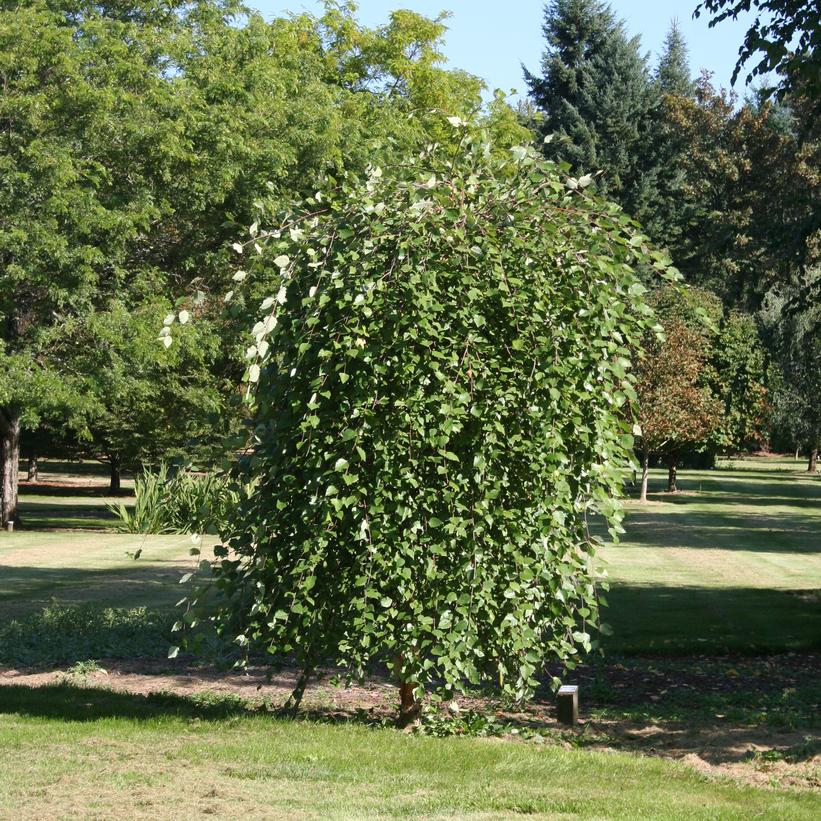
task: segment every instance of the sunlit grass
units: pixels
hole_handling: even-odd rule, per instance
[[[817,795],[762,790],[704,777],[683,765],[624,753],[601,753],[496,740],[424,738],[392,730],[277,720],[267,715],[243,715],[235,703],[201,705],[172,697],[145,697],[67,686],[36,689],[9,687],[0,706],[0,812],[1,816],[171,819],[207,816],[259,819],[444,818],[508,819],[527,815],[538,818],[677,819],[814,819],[820,807]]]
[[[607,645],[611,652],[650,653],[674,653],[771,652],[821,647],[821,600],[812,592],[821,589],[821,477],[765,471],[771,460],[762,460],[744,470],[682,471],[679,494],[651,493],[647,504],[630,500],[623,543],[603,549],[601,558],[613,584],[605,617],[615,630]],[[664,488],[664,473],[653,471],[652,490]]]

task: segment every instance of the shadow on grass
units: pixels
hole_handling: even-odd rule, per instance
[[[5,619],[33,614],[53,599],[65,604],[98,603],[98,606],[135,607],[171,607],[186,592],[178,583],[186,566],[175,560],[154,559],[151,564],[136,562],[131,566],[102,570],[79,568],[50,568],[31,566],[1,566],[0,571],[0,615]]]
[[[603,620],[610,624],[614,634],[604,641],[606,651],[633,655],[650,654],[672,655],[739,653],[749,655],[821,649],[821,600],[814,591],[790,591],[752,588],[717,588],[614,584],[607,596],[609,605],[602,613]]]
[[[753,514],[747,511],[736,513],[718,513],[691,509],[675,515],[673,522],[669,511],[650,507],[629,510],[626,520],[627,540],[626,550],[631,545],[643,545],[772,553],[821,553],[821,516],[774,513]]]
[[[134,489],[124,488],[118,493],[112,492],[108,485],[76,485],[70,484],[70,479],[65,482],[42,482],[34,483],[20,482],[20,496],[24,500],[28,497],[46,497],[87,499],[106,498],[134,497]]]
[[[765,722],[751,727],[749,705],[740,704],[737,692],[702,695],[689,705],[657,705],[654,712],[624,709],[583,724],[575,731],[557,726],[551,709],[540,707],[507,715],[493,710],[492,703],[476,703],[480,713],[471,712],[465,717],[474,722],[479,715],[489,716],[480,733],[473,732],[468,724],[462,731],[444,732],[442,723],[435,723],[432,735],[504,735],[514,730],[519,738],[548,737],[576,747],[613,747],[658,755],[678,757],[694,752],[714,765],[748,760],[759,745],[770,746],[780,759],[793,762],[808,760],[818,753],[818,737],[805,734],[806,718],[802,709],[795,724],[772,727]],[[90,722],[118,719],[145,721],[176,719],[188,721],[219,721],[260,716],[280,721],[308,721],[319,724],[351,724],[372,728],[394,727],[394,714],[355,707],[333,710],[311,709],[288,715],[265,701],[250,702],[235,694],[201,692],[190,696],[164,692],[140,694],[66,682],[42,686],[8,685],[0,687],[0,714],[73,722]],[[763,707],[781,711],[790,708],[789,700],[766,698],[751,709]],[[724,710],[723,723],[704,715],[706,711]]]
[[[7,685],[0,687],[0,713],[72,721],[94,721],[109,718],[148,720],[169,716],[191,719],[218,720],[233,716],[258,714],[267,711],[264,707],[254,706],[237,696],[221,694],[215,695],[184,696],[171,693],[138,694],[111,690],[102,687],[77,685],[68,681],[59,684],[39,686]]]
[[[647,496],[653,501],[662,501],[666,503],[683,504],[705,502],[723,502],[725,498],[734,499],[733,503],[752,505],[761,504],[806,506],[821,499],[821,480],[811,486],[806,480],[816,482],[811,474],[805,476],[789,474],[781,476],[766,472],[745,471],[743,477],[724,471],[687,472],[679,475],[678,492],[668,493],[666,479],[651,477]],[[626,493],[630,498],[639,499],[639,486],[629,486]]]
[[[24,502],[19,506],[19,518],[16,529],[24,531],[69,530],[80,530],[113,532],[119,519],[104,506],[96,505],[69,506]]]
[[[0,714],[12,714],[74,722],[94,721],[112,718],[147,720],[172,717],[194,720],[218,721],[233,717],[268,716],[277,720],[306,721],[325,724],[355,724],[371,727],[394,726],[394,721],[383,714],[377,715],[365,708],[329,709],[310,708],[292,712],[264,700],[250,700],[233,693],[201,691],[187,696],[170,692],[132,693],[84,683],[73,683],[68,676],[62,683],[37,686],[21,685],[0,685]],[[281,681],[274,675],[270,681],[275,685],[293,687],[295,678],[286,674]]]

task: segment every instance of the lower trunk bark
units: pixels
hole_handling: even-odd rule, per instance
[[[671,456],[668,461],[668,486],[667,488],[668,492],[673,493],[677,492],[677,459]]]
[[[305,692],[308,683],[314,672],[313,666],[308,665],[302,671],[295,687],[283,708],[283,712],[290,713],[294,713],[298,710]]]
[[[813,448],[810,453],[809,457],[808,466],[808,472],[813,472],[813,473],[817,471],[818,453],[818,448]]]
[[[32,483],[38,483],[38,463],[37,456],[30,456],[28,460],[27,482]]]
[[[641,482],[640,501],[644,502],[647,501],[647,497],[649,474],[649,452],[644,452],[642,455],[642,475]]]
[[[400,708],[398,723],[400,727],[407,727],[417,722],[421,711],[421,703],[414,697],[415,683],[404,680],[402,676],[402,661],[398,656],[394,662],[395,673],[399,679],[399,686]]]
[[[2,503],[0,507],[0,523],[4,528],[10,523],[16,522],[18,518],[18,490],[19,468],[20,432],[20,416],[12,412],[0,410],[0,478]]]
[[[419,718],[421,710],[421,705],[414,695],[415,685],[411,682],[402,681],[399,686],[400,696],[400,704],[399,727],[406,727],[416,722]]]
[[[110,462],[110,487],[109,489],[112,494],[119,494],[121,490],[121,471],[119,458],[111,457]]]

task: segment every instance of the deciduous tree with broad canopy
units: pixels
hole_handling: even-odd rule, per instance
[[[684,448],[706,443],[708,438],[721,426],[721,404],[709,386],[711,371],[709,367],[711,357],[710,328],[721,315],[720,301],[713,295],[697,289],[682,290],[666,286],[655,291],[649,299],[657,313],[664,334],[647,333],[642,343],[642,349],[637,366],[637,415],[641,430],[637,450],[642,468],[640,500],[647,501],[650,458],[655,455],[664,456],[668,467],[668,492],[676,492],[679,455]]]
[[[737,19],[740,14],[755,10],[754,21],[746,33],[732,78],[733,84],[747,63],[753,61],[746,79],[748,83],[754,78],[774,72],[780,75],[778,91],[782,94],[794,89],[797,83],[817,101],[821,100],[821,8],[816,0],[704,0],[697,7],[693,15],[697,16],[706,11],[711,15],[710,26],[714,26],[728,19]]]
[[[289,200],[296,190],[306,195],[319,171],[361,171],[373,157],[408,151],[449,135],[444,122],[428,113],[441,107],[464,117],[481,105],[479,79],[441,67],[442,23],[408,12],[395,12],[387,24],[371,30],[356,23],[349,4],[328,3],[321,18],[305,14],[267,21],[233,0],[115,0],[27,0],[0,4],[0,426],[1,519],[5,522],[17,519],[17,480],[21,434],[46,418],[54,429],[89,419],[112,451],[121,451],[129,425],[139,427],[154,450],[180,448],[187,434],[166,425],[169,416],[150,401],[135,402],[145,411],[137,422],[93,414],[90,400],[107,375],[125,374],[129,395],[147,398],[151,379],[139,374],[164,372],[181,385],[182,373],[171,374],[172,357],[148,364],[143,345],[119,345],[111,368],[78,371],[100,358],[64,355],[69,340],[54,333],[65,327],[86,338],[130,313],[142,317],[158,297],[172,303],[200,292],[206,304],[230,251],[229,238],[253,219],[253,203],[262,191]],[[508,106],[497,100],[493,108],[498,127],[520,142],[522,130]],[[232,350],[222,349],[213,373],[242,373]],[[429,112],[410,119],[411,111]]]
[[[372,167],[364,181],[327,185],[279,219],[265,213],[253,227],[233,277],[241,290],[260,276],[271,284],[248,340],[248,391],[252,414],[249,451],[234,475],[244,500],[218,546],[209,581],[191,596],[184,624],[210,624],[226,642],[270,655],[272,663],[295,659],[305,673],[293,696],[296,703],[314,667],[335,662],[349,679],[362,678],[375,663],[387,664],[400,685],[401,718],[411,720],[423,693],[441,684],[447,694],[487,680],[516,700],[529,696],[547,659],[572,662],[592,643],[599,616],[588,517],[601,513],[615,533],[621,518],[617,502],[634,443],[627,409],[634,397],[630,352],[655,322],[636,268],[675,278],[665,254],[654,252],[619,208],[587,193],[586,180],[564,179],[556,166],[522,146],[500,152],[487,143],[483,132],[450,117],[457,139],[393,167]]]

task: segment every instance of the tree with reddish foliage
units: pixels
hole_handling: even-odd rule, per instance
[[[649,333],[644,344],[644,355],[637,368],[637,412],[641,433],[637,440],[637,450],[641,457],[642,473],[640,500],[646,502],[650,459],[654,454],[666,457],[668,468],[668,492],[675,492],[678,455],[683,448],[704,442],[721,424],[721,406],[706,384],[708,350],[702,335],[677,318],[665,320],[661,318],[665,338],[661,340]]]

